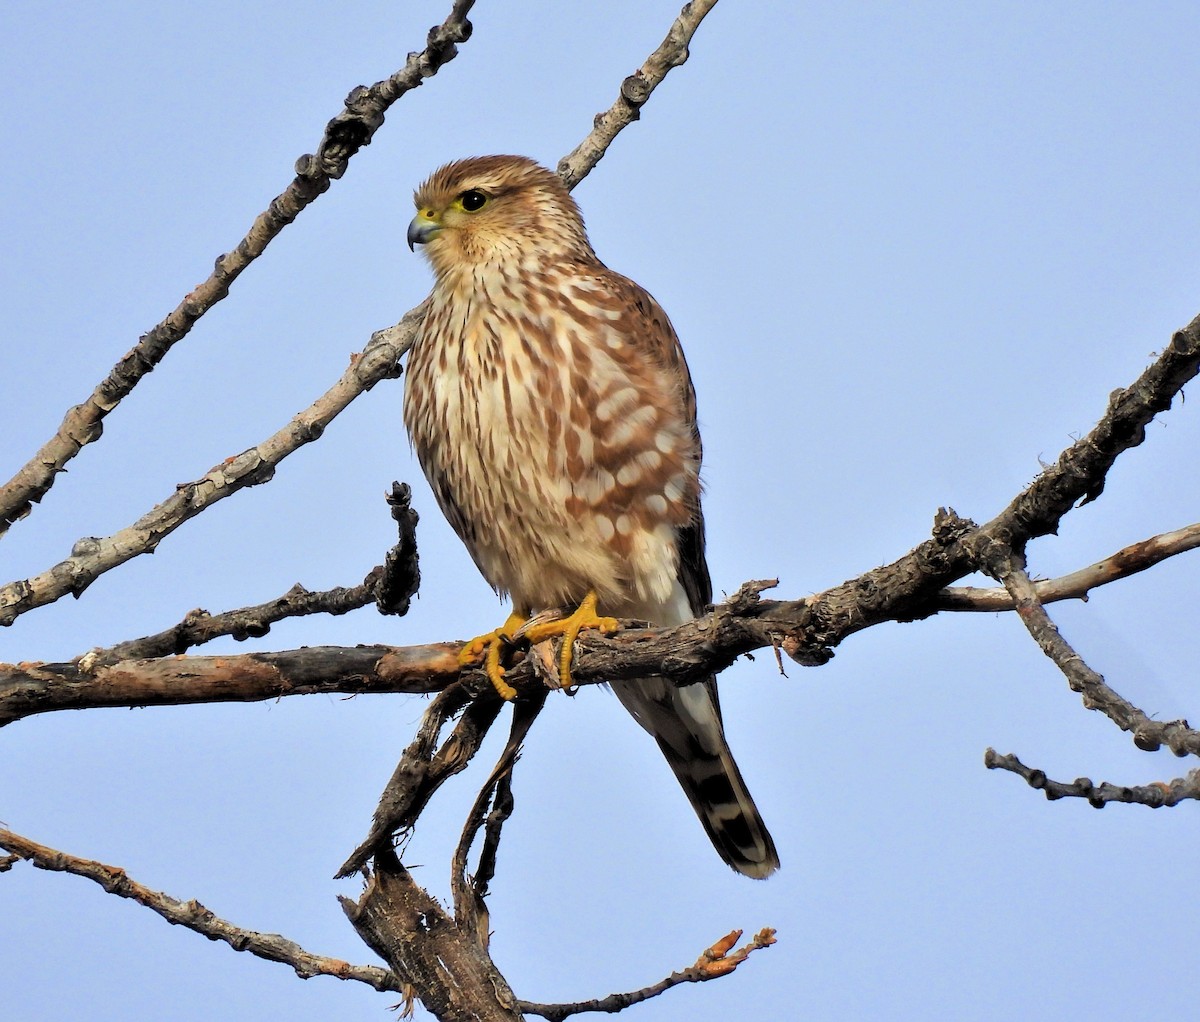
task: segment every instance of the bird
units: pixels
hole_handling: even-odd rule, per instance
[[[680,342],[666,313],[645,289],[601,263],[588,239],[579,207],[557,174],[525,156],[496,155],[456,160],[438,169],[413,193],[417,211],[407,230],[409,248],[421,245],[435,276],[426,314],[408,356],[402,413],[410,441],[441,510],[493,590],[513,601],[507,622],[463,646],[459,661],[484,666],[499,694],[511,700],[516,693],[504,678],[503,655],[521,629],[530,643],[561,634],[560,679],[569,686],[572,643],[581,629],[615,632],[620,617],[673,627],[704,613],[712,598],[699,479],[702,452],[695,392]],[[655,739],[721,858],[738,873],[763,879],[779,867],[778,854],[726,742],[714,676],[682,687],[660,677],[614,682],[611,689],[637,722]],[[526,625],[532,615],[563,608],[577,608],[560,620]]]

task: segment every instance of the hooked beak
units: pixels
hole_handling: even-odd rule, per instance
[[[410,250],[415,250],[415,245],[427,243],[441,228],[436,215],[429,211],[421,210],[410,223],[407,232],[407,240]]]

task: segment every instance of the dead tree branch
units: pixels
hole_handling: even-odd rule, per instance
[[[416,991],[425,1007],[443,1022],[521,1022],[523,1016],[517,999],[481,945],[461,931],[441,906],[414,882],[410,874],[390,852],[377,856],[376,869],[358,902],[340,898],[345,913],[363,940],[392,967],[393,972]]]
[[[0,487],[0,537],[47,493],[64,467],[85,446],[101,437],[103,420],[164,357],[175,344],[188,334],[197,320],[228,294],[232,283],[266,248],[270,242],[345,171],[352,156],[371,139],[384,120],[384,112],[404,93],[416,88],[457,55],[457,45],[469,39],[472,27],[466,16],[475,0],[455,0],[446,21],[430,30],[425,49],[410,54],[402,70],[368,88],[356,87],[345,100],[345,109],[328,123],[315,155],[301,155],[296,164],[296,178],[268,205],[234,249],[218,258],[212,275],[190,292],[168,316],[138,340],[83,403],[70,408],[58,430],[6,485]]]
[[[1085,708],[1100,711],[1122,730],[1131,733],[1136,746],[1143,751],[1156,751],[1164,745],[1177,755],[1200,755],[1200,732],[1191,729],[1185,721],[1162,722],[1151,719],[1146,713],[1122,697],[1108,685],[1103,677],[1087,665],[1061,634],[1039,601],[1032,583],[1025,572],[1021,555],[1009,553],[996,556],[989,568],[1012,595],[1019,617],[1041,649],[1064,673],[1072,690],[1081,694]]]
[[[443,688],[458,675],[458,642],[402,648],[384,646],[312,647],[275,653],[255,653],[232,656],[173,657],[123,662],[90,670],[86,656],[69,664],[30,664],[0,665],[0,725],[37,713],[65,709],[257,701],[298,694],[359,694],[373,692],[425,694]]]
[[[1132,544],[1089,566],[1055,579],[1037,580],[1033,583],[1038,602],[1045,604],[1070,599],[1086,600],[1093,589],[1144,571],[1165,559],[1200,546],[1200,522]],[[1015,606],[1013,598],[1005,588],[947,587],[937,594],[938,610],[978,612],[999,612],[1013,610]]]
[[[459,673],[455,642],[409,647],[361,646],[351,650],[322,647],[238,656],[160,660],[223,633],[242,637],[265,633],[271,621],[307,613],[339,613],[370,602],[370,589],[380,569],[376,567],[360,587],[316,593],[294,590],[274,601],[210,617],[197,610],[171,629],[59,664],[0,664],[0,726],[33,714],[68,709],[170,705],[219,701],[256,701],[303,694],[431,693],[444,689]],[[869,575],[803,601],[783,602],[752,599],[743,594],[760,591],[766,584],[749,584],[730,603],[716,607],[713,614],[675,629],[628,628],[612,639],[585,633],[578,641],[573,677],[580,684],[639,676],[649,665],[681,679],[776,642],[795,651],[813,646],[795,637],[802,628],[806,606],[842,601],[841,589],[871,591],[873,582]],[[1200,526],[1191,526],[1131,545],[1100,562],[1059,579],[1033,583],[1041,602],[1085,596],[1090,590],[1145,569],[1167,557],[1192,549],[1200,542]],[[1015,606],[1007,590],[949,587],[937,593],[934,611],[1005,611]],[[517,664],[510,676],[529,691],[537,691],[533,669]],[[471,690],[482,688],[483,679],[471,674]]]
[[[688,46],[703,19],[715,5],[718,0],[693,0],[685,5],[661,44],[646,60],[640,68],[622,82],[618,97],[608,110],[596,115],[593,130],[568,154],[559,161],[557,172],[568,188],[572,189],[595,167],[619,132],[639,118],[641,109],[655,89],[672,69],[681,65],[689,58]]]
[[[1183,801],[1200,799],[1200,769],[1194,769],[1182,778],[1136,786],[1124,786],[1103,782],[1097,785],[1088,778],[1081,778],[1069,783],[1056,781],[1047,777],[1044,771],[1026,766],[1014,754],[1000,755],[990,748],[985,751],[985,766],[989,769],[1005,770],[1023,777],[1032,788],[1043,791],[1047,799],[1053,801],[1063,798],[1084,798],[1095,808],[1102,808],[1110,802],[1138,804],[1155,808],[1175,806]]]
[[[541,1004],[530,1002],[520,1002],[523,1012],[539,1015],[553,1022],[561,1022],[572,1015],[585,1012],[614,1013],[663,993],[667,990],[684,983],[704,982],[732,973],[753,951],[770,946],[776,942],[773,928],[763,928],[745,945],[730,953],[742,934],[742,930],[734,930],[703,952],[694,964],[687,969],[673,973],[657,984],[632,992],[609,995],[603,998],[566,1004]]]
[[[408,485],[396,482],[386,499],[399,529],[399,540],[386,556],[383,564],[372,569],[360,585],[311,593],[298,583],[282,596],[267,602],[213,615],[202,609],[193,610],[173,627],[149,636],[123,642],[109,648],[92,650],[80,660],[89,672],[125,661],[178,655],[221,636],[229,635],[239,641],[268,634],[272,624],[285,619],[318,614],[341,615],[374,602],[381,613],[399,616],[406,615],[411,597],[418,591],[420,577],[415,534],[418,515],[411,507],[411,491]]]
[[[70,873],[92,880],[110,894],[136,901],[173,924],[181,925],[212,940],[224,941],[237,951],[245,951],[264,959],[289,965],[301,979],[308,979],[320,975],[363,982],[377,990],[404,992],[404,987],[391,972],[375,966],[356,966],[340,960],[314,954],[278,934],[268,934],[242,928],[218,917],[196,900],[182,902],[164,893],[152,890],[130,878],[123,869],[74,856],[37,843],[7,830],[0,829],[0,846],[18,859],[27,860],[43,870]]]

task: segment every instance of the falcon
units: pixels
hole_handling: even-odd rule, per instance
[[[561,634],[560,680],[569,686],[572,643],[582,628],[616,631],[618,616],[674,627],[704,612],[712,597],[700,500],[701,449],[694,390],[679,341],[666,314],[644,288],[604,266],[589,243],[578,206],[555,173],[522,156],[489,156],[453,162],[436,171],[414,194],[417,212],[406,233],[410,247],[422,245],[436,277],[426,316],[408,358],[403,417],[415,451],[441,509],[491,586],[512,600],[513,612],[503,626],[463,646],[461,663],[482,664],[502,697],[516,696],[504,678],[503,653],[519,636],[533,643]],[[659,677],[613,683],[618,699],[658,744],[721,858],[740,874],[763,879],[778,867],[777,852],[726,744],[714,677],[681,688]],[[562,619],[525,626],[531,615],[557,608],[576,608]]]

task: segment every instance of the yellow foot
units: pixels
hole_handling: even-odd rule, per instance
[[[597,596],[594,591],[588,593],[576,611],[567,617],[559,620],[532,626],[525,631],[524,637],[532,644],[553,637],[562,636],[563,642],[560,657],[559,670],[560,680],[564,688],[572,686],[570,667],[573,651],[573,644],[580,631],[587,629],[595,629],[606,635],[619,631],[619,622],[614,618],[597,616]]]
[[[516,695],[516,690],[502,679],[505,672],[500,660],[504,647],[513,644],[515,632],[524,624],[526,619],[514,611],[500,628],[476,637],[463,646],[458,655],[460,666],[475,666],[482,662],[490,681],[499,695],[506,700],[513,700]]]

